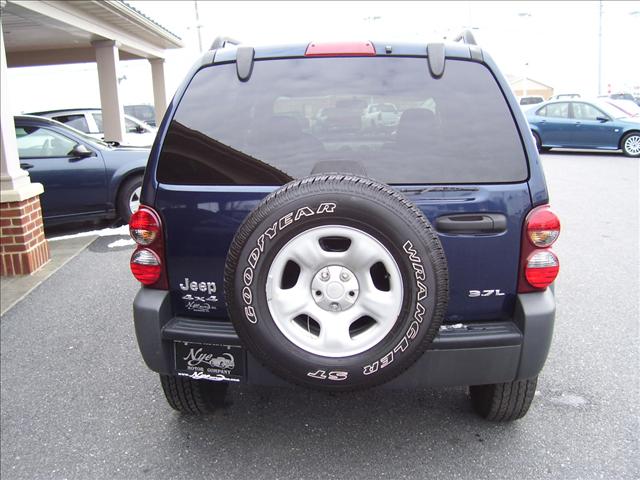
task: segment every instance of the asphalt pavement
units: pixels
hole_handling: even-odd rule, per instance
[[[373,390],[351,394],[332,395],[292,388],[233,387],[226,407],[210,416],[192,417],[176,414],[165,402],[157,377],[144,366],[136,345],[131,316],[132,300],[138,288],[128,269],[131,246],[113,246],[118,237],[101,237],[52,275],[0,318],[1,397],[1,479],[415,479],[431,478],[580,479],[640,479],[639,418],[639,241],[638,208],[639,160],[613,155],[550,153],[543,158],[553,206],[564,224],[556,249],[561,262],[561,275],[556,284],[557,312],[554,341],[531,410],[524,419],[508,424],[493,424],[474,416],[464,389],[428,389],[416,391]]]

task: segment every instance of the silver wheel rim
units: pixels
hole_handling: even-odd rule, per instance
[[[134,190],[130,196],[129,201],[129,208],[131,213],[135,213],[138,209],[140,205],[141,187],[141,185]]]
[[[626,139],[624,146],[626,152],[632,155],[640,155],[640,135],[633,135]]]
[[[285,337],[298,347],[310,353],[328,357],[346,357],[366,351],[380,342],[391,330],[397,321],[403,301],[403,286],[400,270],[394,258],[380,242],[365,232],[352,227],[329,225],[314,228],[300,234],[288,242],[275,257],[269,269],[266,285],[266,293],[269,310],[276,325]],[[321,241],[332,239],[345,239],[350,242],[347,249],[340,251],[328,251],[322,247]],[[293,286],[283,284],[289,263],[298,266],[299,272]],[[384,285],[379,283],[379,278],[385,278]],[[371,272],[375,264],[376,273]]]

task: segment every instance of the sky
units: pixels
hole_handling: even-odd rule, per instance
[[[200,45],[206,50],[217,35],[231,36],[251,45],[326,40],[438,41],[455,36],[462,28],[471,28],[479,44],[493,56],[503,73],[515,76],[525,76],[552,86],[556,93],[576,92],[594,97],[598,92],[599,79],[598,58],[600,31],[602,42],[602,93],[606,93],[610,84],[612,91],[640,91],[640,64],[638,52],[640,44],[640,1],[603,1],[601,31],[600,26],[600,1],[495,2],[473,1],[447,2],[294,2],[134,1],[127,2],[183,39],[186,48],[167,52],[165,67],[168,96],[172,95],[191,65],[199,57]],[[49,109],[99,106],[99,95],[95,63],[62,66],[9,69],[12,113]],[[150,66],[145,60],[120,61],[121,93],[125,104],[152,102]],[[41,88],[45,77],[49,86],[60,86],[55,97]],[[196,4],[199,18],[196,22]]]

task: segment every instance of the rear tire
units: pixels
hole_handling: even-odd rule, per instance
[[[536,147],[539,153],[542,153],[550,151],[550,147],[543,147],[542,144],[540,137],[537,133],[533,132],[532,133],[534,139]]]
[[[537,376],[530,379],[505,383],[476,386],[470,386],[470,396],[472,404],[476,412],[482,417],[490,421],[501,422],[506,422],[516,420],[521,418],[528,412],[535,393],[537,381]]]
[[[189,414],[201,414],[212,413],[218,408],[224,405],[224,401],[228,386],[227,382],[213,382],[206,380],[196,380],[188,378],[170,375],[160,375],[161,384],[167,401],[172,408],[182,413]]]
[[[117,200],[117,209],[119,217],[126,223],[128,223],[132,214],[136,211],[140,201],[140,195],[143,178],[141,175],[136,175],[126,180],[120,188]]]

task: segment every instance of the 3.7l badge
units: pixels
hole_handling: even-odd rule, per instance
[[[503,291],[502,293],[500,289],[497,289],[493,290],[469,290],[468,298],[469,297],[473,298],[477,297],[500,296],[504,296],[505,294]]]

